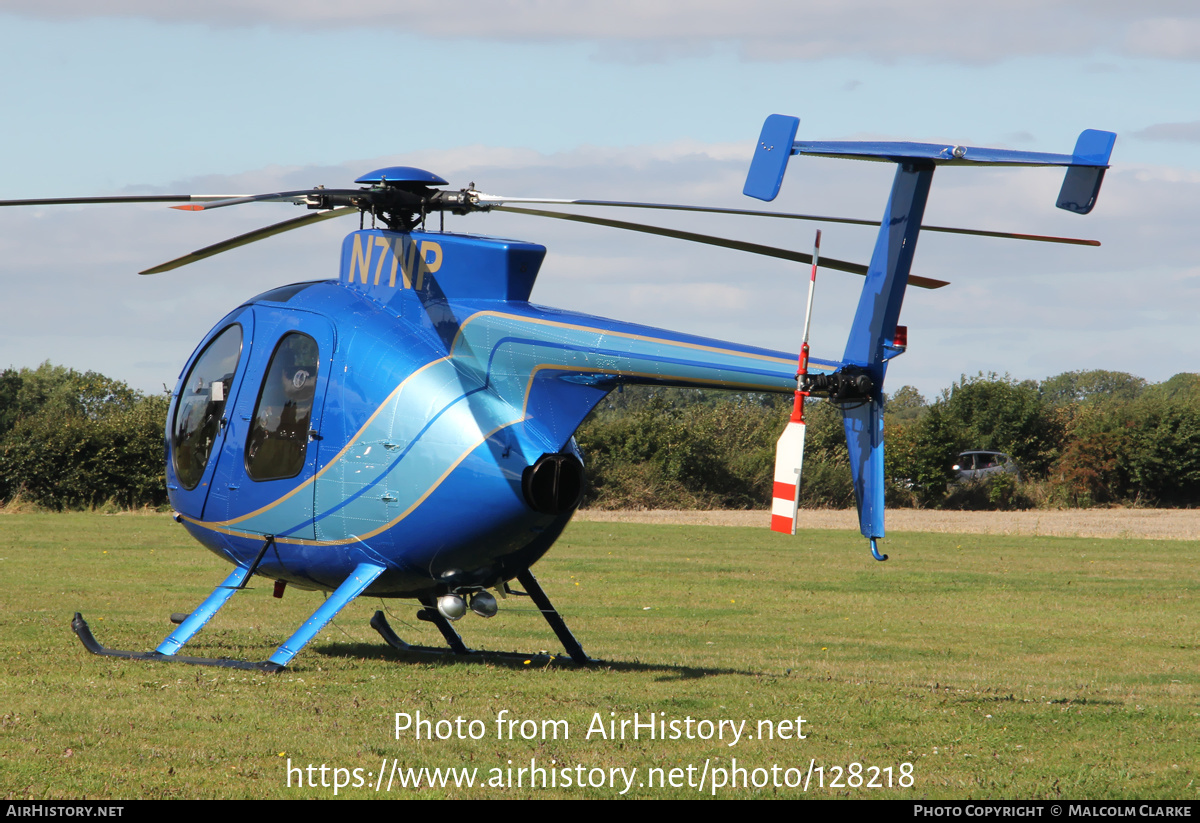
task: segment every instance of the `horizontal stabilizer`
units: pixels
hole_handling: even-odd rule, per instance
[[[798,118],[772,114],[765,121],[754,155],[744,191],[747,195],[770,201],[776,195],[786,167],[786,159],[778,157],[784,145],[790,145],[790,154],[799,154],[887,162],[924,161],[937,165],[996,165],[1021,166],[1107,167],[1116,136],[1114,133],[1089,129],[1082,132],[1072,154],[1062,154],[932,143],[885,141],[793,141],[799,122]]]
[[[839,158],[903,163],[907,161],[922,161],[935,165],[971,165],[1093,167],[1107,164],[1094,162],[1102,153],[1091,150],[1100,140],[1081,136],[1080,141],[1089,150],[1085,156],[954,145],[908,142],[868,141],[829,141],[795,142],[791,153]],[[1115,142],[1115,134],[1088,130],[1097,135],[1109,135]]]

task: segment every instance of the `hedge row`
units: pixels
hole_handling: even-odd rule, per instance
[[[888,397],[885,418],[889,504],[965,508],[1015,508],[1037,506],[1144,505],[1188,507],[1200,504],[1200,374],[1180,374],[1158,385],[1122,372],[1070,372],[1038,383],[991,375],[963,378],[930,404],[909,386]],[[760,508],[770,505],[775,442],[790,412],[791,396],[638,388],[610,395],[581,426],[576,436],[587,460],[589,483],[584,505],[603,508]],[[105,376],[44,364],[40,368],[0,372],[0,502],[18,498],[52,508],[165,506],[163,434],[168,398],[143,395]],[[840,411],[828,402],[810,402],[801,504],[812,507],[852,507],[853,495]],[[1010,453],[1022,467],[1023,483],[1008,475],[983,486],[955,484],[952,467],[960,450],[987,449]]]

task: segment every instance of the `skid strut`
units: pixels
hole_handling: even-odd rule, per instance
[[[205,625],[235,592],[242,589],[273,539],[268,539],[267,544],[251,566],[234,570],[221,585],[166,638],[153,653],[109,649],[96,641],[83,617],[77,612],[72,622],[73,629],[87,650],[93,654],[131,659],[276,672],[282,670],[308,642],[312,640],[343,608],[360,594],[385,570],[384,566],[371,563],[360,563],[351,574],[300,627],[265,661],[260,662],[180,656],[176,652]]]
[[[450,649],[411,645],[401,639],[393,630],[382,611],[376,611],[370,624],[390,646],[403,653],[424,656],[444,656],[450,654],[462,656],[478,656],[483,659],[511,660],[524,663],[562,661],[563,656],[535,655],[469,650],[448,620],[433,607],[426,606],[417,613],[418,619],[432,623],[439,628]],[[573,663],[581,666],[599,663],[595,659],[588,657],[543,590],[530,570],[525,570],[517,575],[517,579],[524,588],[525,592],[514,592],[531,598],[558,638]]]
[[[517,575],[517,579],[525,589],[546,620],[573,661],[580,665],[585,665],[592,661],[584,652],[580,644],[572,634],[536,579],[531,570],[527,569]]]
[[[440,613],[436,608],[427,605],[416,614],[419,620],[432,623],[438,628],[450,649],[456,654],[465,655],[473,652],[466,646],[461,637],[453,627],[449,620]]]

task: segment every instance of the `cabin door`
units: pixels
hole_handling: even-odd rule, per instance
[[[311,312],[260,305],[255,305],[256,343],[247,367],[245,379],[216,465],[204,520],[222,524],[233,530],[304,539],[314,538],[314,477],[319,461],[321,419],[334,351],[334,329],[327,319]]]
[[[231,315],[203,341],[184,371],[184,376],[173,397],[167,432],[168,445],[167,484],[172,504],[178,512],[196,519],[202,519],[218,456],[223,450],[228,433],[231,410],[238,402],[240,390],[250,357],[254,332],[254,313],[245,309]]]

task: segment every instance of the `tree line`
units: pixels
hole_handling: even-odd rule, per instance
[[[1041,381],[1019,381],[993,374],[961,378],[930,403],[909,385],[885,398],[885,471],[888,505],[970,509],[1002,509],[1112,505],[1183,507],[1200,506],[1200,375],[1185,372],[1157,385],[1126,373],[1097,370],[1069,372]],[[792,397],[641,388],[609,396],[582,426],[576,436],[589,461],[590,484],[585,504],[603,508],[694,508],[699,507],[758,508],[770,505],[775,441],[790,413]],[[801,486],[801,504],[808,507],[850,507],[854,499],[840,410],[827,401],[809,401],[806,407],[806,451]],[[958,482],[954,468],[958,454],[970,448],[1008,453],[1020,465],[1021,475],[1001,474],[979,482]]]
[[[889,505],[958,508],[1015,508],[1114,505],[1185,507],[1200,505],[1200,374],[1183,373],[1157,385],[1123,372],[1080,370],[1037,381],[1020,381],[992,374],[961,378],[930,403],[909,385],[886,398],[885,417],[887,498]],[[791,395],[749,394],[634,386],[609,395],[583,423],[576,435],[587,462],[588,484],[584,505],[603,508],[762,508],[770,505],[775,443],[791,410]],[[0,502],[22,501],[55,510],[101,507],[165,507],[164,428],[169,399],[164,395],[145,395],[96,372],[81,373],[47,363],[37,368],[0,372]],[[855,505],[840,410],[826,401],[809,401],[801,503],[809,507],[847,507]],[[986,482],[958,483],[953,469],[958,453],[970,449],[1002,451],[1019,462],[1021,475],[999,474]]]
[[[91,371],[84,373],[46,363],[35,369],[9,369],[0,374],[0,501],[9,502],[15,499],[54,510],[79,509],[106,506],[126,508],[166,506],[164,447],[164,426],[169,401],[165,395],[144,395],[122,382]]]

